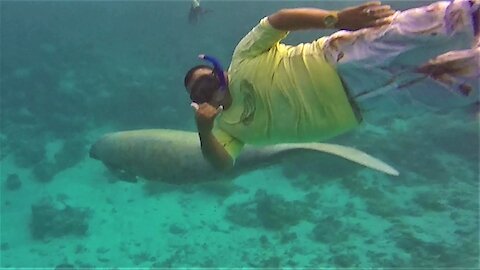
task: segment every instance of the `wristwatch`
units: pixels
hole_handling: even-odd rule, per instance
[[[338,21],[338,12],[331,12],[325,16],[323,20],[325,27],[330,28],[334,28]]]

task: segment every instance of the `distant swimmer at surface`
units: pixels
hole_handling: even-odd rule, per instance
[[[224,70],[218,60],[208,54],[199,56],[210,64],[192,67],[185,75],[184,84],[195,111],[195,116],[202,152],[205,159],[220,171],[232,168],[244,145],[264,146],[285,143],[303,143],[324,141],[353,130],[363,122],[380,116],[391,120],[398,117],[398,112],[407,112],[405,104],[418,102],[411,94],[426,93],[427,99],[446,93],[465,101],[466,105],[473,105],[478,94],[479,62],[479,12],[480,0],[438,1],[429,5],[402,11],[397,11],[377,1],[337,10],[326,10],[314,8],[282,9],[262,19],[236,46],[228,70]],[[340,30],[328,36],[321,37],[311,42],[292,46],[283,44],[282,40],[291,32],[306,29],[336,29]],[[422,82],[429,82],[430,87],[419,92],[408,90]],[[379,100],[392,102],[383,107],[378,104]],[[451,102],[453,98],[441,100]]]
[[[190,24],[197,24],[200,19],[200,17],[209,12],[211,11],[209,10],[207,10],[202,7],[201,8],[200,1],[198,0],[192,0],[190,9],[188,17],[188,20]]]

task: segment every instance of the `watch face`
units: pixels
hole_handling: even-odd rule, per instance
[[[325,17],[324,22],[325,26],[330,27],[334,26],[337,22],[337,18],[333,15],[329,15]]]

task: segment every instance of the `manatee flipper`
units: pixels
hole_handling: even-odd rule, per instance
[[[113,166],[106,164],[106,166],[110,172],[111,173],[117,178],[122,181],[126,182],[135,183],[138,181],[137,176],[123,169],[119,169],[114,166]]]
[[[277,145],[276,149],[281,151],[286,150],[304,149],[323,152],[335,155],[359,164],[372,169],[385,173],[389,175],[398,176],[399,172],[395,169],[389,165],[382,161],[366,153],[354,148],[335,144],[317,143],[300,143],[296,144],[285,144]]]

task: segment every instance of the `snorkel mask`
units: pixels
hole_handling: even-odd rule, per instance
[[[220,104],[226,95],[227,83],[224,75],[224,71],[221,65],[218,60],[213,57],[202,54],[197,57],[208,62],[213,65],[211,77],[204,78],[204,79],[197,82],[199,84],[203,86],[194,90],[192,89],[190,93],[190,98],[194,103],[199,104],[206,102],[212,102]]]

